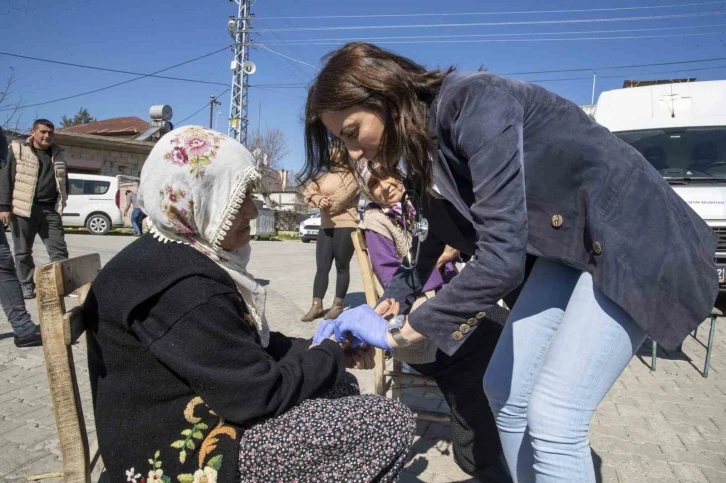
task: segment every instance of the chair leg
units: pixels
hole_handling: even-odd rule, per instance
[[[374,391],[376,395],[386,397],[386,378],[384,374],[386,369],[385,364],[386,364],[384,351],[376,348],[374,356],[375,365],[374,370]]]
[[[712,316],[711,319],[711,325],[709,333],[708,344],[705,362],[703,374],[703,378],[707,378],[709,374],[710,364],[710,360],[713,344],[716,322],[716,317]]]
[[[657,345],[656,341],[651,339],[652,343],[652,356],[651,371],[655,371],[656,370],[657,352]]]
[[[401,389],[401,383],[400,378],[394,378],[392,385],[392,399],[396,400],[400,400],[402,392]],[[393,358],[393,372],[402,372],[402,362]]]

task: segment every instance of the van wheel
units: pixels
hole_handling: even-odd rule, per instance
[[[108,233],[111,227],[111,223],[109,219],[105,215],[99,214],[95,214],[88,218],[86,223],[86,227],[91,234],[98,235],[104,235]]]

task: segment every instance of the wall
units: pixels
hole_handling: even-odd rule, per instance
[[[111,176],[122,174],[132,176],[139,176],[144,163],[155,143],[92,135],[56,133],[55,142],[64,147],[68,166],[70,172],[96,174]]]
[[[96,174],[111,176],[122,174],[133,176],[139,176],[147,155],[143,154],[122,152],[74,146],[64,146],[66,159],[68,166],[70,172]]]

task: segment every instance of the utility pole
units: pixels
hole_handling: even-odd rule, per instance
[[[217,105],[221,105],[221,102],[218,101],[216,97],[212,95],[211,97],[210,95],[210,111],[209,124],[209,128],[212,129],[213,127],[213,116],[214,106]]]
[[[234,40],[233,50],[234,58],[231,65],[233,73],[231,88],[231,96],[228,135],[243,144],[247,145],[248,111],[248,92],[249,86],[248,75],[254,73],[255,67],[249,60],[249,41],[251,29],[250,21],[251,17],[250,9],[253,2],[249,0],[231,0],[238,6],[237,17],[230,17],[228,24],[228,30]]]

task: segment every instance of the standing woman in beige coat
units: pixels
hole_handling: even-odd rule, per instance
[[[336,278],[335,297],[332,307],[325,315],[326,320],[336,318],[343,310],[343,302],[349,286],[350,276],[349,266],[354,250],[351,237],[359,222],[358,207],[360,192],[355,176],[348,169],[334,166],[328,171],[321,174],[308,183],[304,192],[304,200],[309,206],[320,208],[321,226],[318,234],[316,250],[316,259],[317,269],[313,286],[313,299],[311,308],[302,318],[302,322],[310,322],[323,315],[323,299],[328,288],[329,274],[334,260],[336,268]]]

